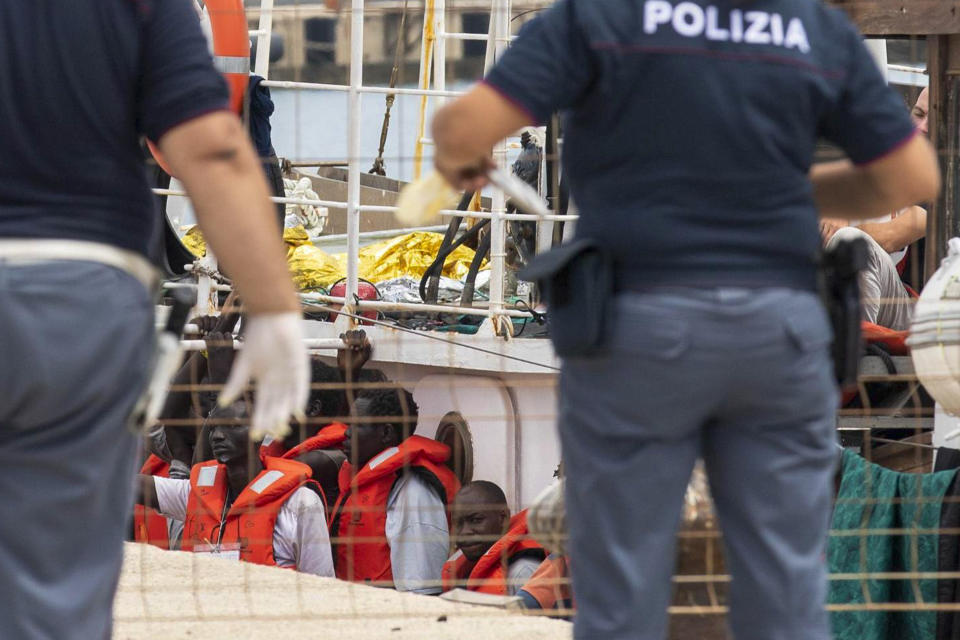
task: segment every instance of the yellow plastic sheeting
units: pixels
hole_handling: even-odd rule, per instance
[[[288,265],[293,276],[294,282],[298,289],[305,291],[321,288],[328,289],[337,281],[345,277],[346,273],[345,265],[337,258],[341,256],[333,256],[310,244],[305,244],[292,249],[288,255]]]
[[[415,232],[376,243],[360,249],[358,260],[359,277],[375,283],[403,276],[421,277],[437,255],[443,239],[443,234],[427,232]],[[306,231],[302,226],[284,229],[284,240],[288,248],[287,261],[296,285],[300,290],[326,289],[346,275],[346,253],[330,254],[311,244]],[[465,279],[475,254],[474,250],[460,245],[447,257],[442,275],[459,280]],[[182,239],[183,244],[196,256],[205,255],[206,243],[198,227],[194,226],[189,229]]]
[[[443,234],[428,232],[414,232],[374,244],[360,249],[358,270],[360,277],[374,283],[406,275],[420,278],[436,257],[443,239]],[[442,275],[458,280],[465,280],[475,253],[473,249],[460,245],[447,257]],[[337,254],[336,258],[345,267],[346,261],[345,254]]]
[[[305,228],[301,224],[291,228],[285,228],[283,231],[283,239],[288,248],[288,260],[291,258],[296,248],[306,245],[311,245],[311,240]]]
[[[205,255],[206,251],[206,241],[198,225],[192,225],[181,239],[185,247],[196,257],[201,257]],[[310,239],[303,225],[290,228],[283,229],[283,240],[288,246],[288,259],[296,247],[310,243]]]
[[[206,251],[206,243],[200,228],[196,225],[190,227],[181,239],[182,244],[196,257],[201,257],[205,255]]]

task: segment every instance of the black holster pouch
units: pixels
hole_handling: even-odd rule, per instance
[[[820,276],[821,294],[832,324],[833,334],[832,354],[837,382],[843,388],[856,383],[859,365],[863,352],[861,336],[861,307],[859,274],[867,265],[868,251],[865,239],[857,238],[852,240],[840,242],[829,251],[824,252],[821,261]]]
[[[547,305],[547,322],[556,354],[562,357],[599,355],[605,348],[614,290],[614,271],[612,258],[595,240],[584,237],[535,257],[518,275],[521,280],[537,283]]]

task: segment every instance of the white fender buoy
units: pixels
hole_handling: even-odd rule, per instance
[[[960,238],[952,238],[948,244],[949,250],[940,267],[925,286],[916,305],[907,343],[910,347],[915,370],[919,380],[944,411],[955,416],[960,416]],[[947,437],[960,437],[960,429]]]

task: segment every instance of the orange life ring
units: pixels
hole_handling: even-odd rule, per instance
[[[210,18],[213,37],[213,47],[214,65],[221,72],[229,87],[229,105],[231,110],[239,116],[242,112],[246,90],[249,84],[249,72],[250,42],[246,15],[242,0],[206,0],[205,5]],[[173,175],[155,144],[148,139],[147,144],[158,165],[169,174]]]

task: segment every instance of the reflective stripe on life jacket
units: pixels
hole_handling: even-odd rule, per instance
[[[454,474],[443,464],[449,457],[449,448],[441,443],[419,436],[411,436],[398,446],[387,449],[373,458],[355,476],[349,462],[343,464],[339,476],[340,495],[330,517],[331,532],[335,538],[335,568],[337,578],[357,582],[371,582],[379,586],[392,586],[393,582],[389,545],[385,535],[387,503],[390,492],[400,473],[406,468],[417,468],[428,472],[437,479],[444,489],[448,526],[450,519],[449,507],[459,489],[459,483]]]
[[[443,592],[458,587],[462,587],[475,591],[500,595],[508,595],[507,575],[509,565],[520,553],[536,551],[541,552],[540,560],[546,557],[546,552],[541,544],[530,538],[527,523],[527,509],[511,517],[507,533],[493,544],[475,564],[470,562],[459,550],[444,564],[442,574]]]
[[[268,457],[264,461],[265,468],[245,487],[224,516],[228,487],[226,466],[210,461],[195,465],[191,471],[191,489],[188,500],[182,547],[183,551],[195,551],[197,547],[227,548],[239,546],[239,559],[258,564],[276,565],[273,553],[273,537],[276,520],[280,509],[296,490],[306,484],[312,472],[308,466],[297,461]]]
[[[150,544],[159,548],[167,550],[170,548],[168,525],[167,519],[154,509],[139,504],[134,506],[134,539],[138,542]],[[144,475],[163,477],[169,477],[170,464],[155,455],[151,454],[141,468],[140,473]]]

